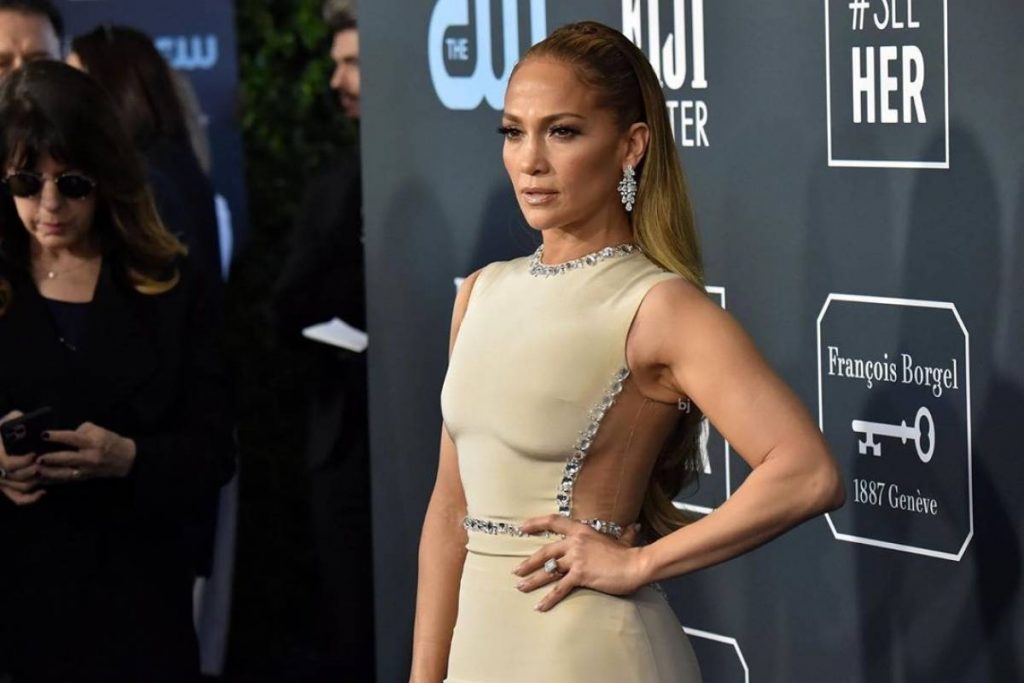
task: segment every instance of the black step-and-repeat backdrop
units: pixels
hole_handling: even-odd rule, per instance
[[[691,185],[707,259],[711,295],[739,319],[816,417],[844,471],[848,504],[737,560],[666,583],[671,601],[694,645],[709,683],[760,681],[1024,681],[1024,611],[1020,588],[1024,475],[1019,430],[1024,413],[1024,86],[1018,74],[1024,58],[1024,6],[1008,0],[953,4],[944,0],[818,0],[803,3],[659,0],[377,0],[362,7],[366,240],[370,320],[376,589],[380,681],[402,681],[408,675],[419,530],[436,469],[440,415],[438,395],[445,367],[454,280],[491,261],[528,254],[537,242],[518,211],[502,167],[497,127],[507,73],[525,48],[561,24],[590,17],[620,29],[645,51],[662,79],[675,138]],[[712,428],[708,433],[703,485],[678,501],[697,512],[713,509],[741,485],[749,469]]]

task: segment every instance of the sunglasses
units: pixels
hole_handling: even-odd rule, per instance
[[[27,198],[36,196],[41,192],[46,178],[43,174],[29,171],[18,171],[7,175],[3,181],[13,196],[20,198]],[[90,195],[96,187],[96,182],[90,178],[82,174],[74,172],[65,172],[53,178],[60,194],[69,199],[82,199]]]

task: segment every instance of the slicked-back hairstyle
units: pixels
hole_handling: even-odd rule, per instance
[[[583,82],[597,93],[600,104],[613,112],[622,131],[641,121],[649,127],[650,137],[644,158],[638,165],[638,193],[630,218],[634,240],[654,263],[681,276],[703,290],[705,286],[702,259],[690,200],[667,113],[665,98],[658,79],[645,55],[619,31],[597,22],[585,21],[563,26],[526,51],[519,65],[533,58],[551,58],[569,65]],[[692,521],[674,506],[672,501],[684,487],[693,482],[702,469],[699,445],[702,415],[695,407],[681,417],[658,459],[643,503],[643,525],[656,536],[664,535]]]
[[[64,32],[64,25],[63,18],[60,12],[50,0],[0,0],[0,11],[13,11],[44,16],[49,20],[58,38],[63,40]]]
[[[15,70],[0,83],[0,121],[5,122],[0,134],[0,159],[4,172],[35,168],[39,160],[48,156],[60,163],[86,174],[96,181],[97,207],[93,227],[105,256],[137,291],[151,295],[172,289],[178,281],[177,260],[186,250],[163,226],[147,183],[144,161],[129,138],[114,103],[108,93],[89,76],[61,62],[39,60]],[[5,192],[0,193],[0,259],[7,267],[28,270],[30,238],[20,220],[11,195]]]
[[[322,12],[324,20],[328,27],[332,35],[348,30],[357,29],[357,10],[356,3],[350,0],[326,0],[323,6]]]

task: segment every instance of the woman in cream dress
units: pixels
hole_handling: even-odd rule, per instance
[[[502,120],[504,162],[526,220],[543,238],[533,255],[490,264],[469,276],[458,292],[453,315],[449,367],[441,394],[443,419],[438,474],[421,535],[412,680],[416,683],[623,682],[690,683],[700,680],[699,667],[679,623],[655,582],[727,560],[844,501],[835,463],[805,408],[768,366],[737,322],[706,296],[693,220],[658,80],[642,53],[619,32],[592,21],[563,27],[529,50],[510,77]],[[703,519],[689,520],[676,511],[671,500],[699,469],[698,434],[705,414],[754,470],[729,500]]]

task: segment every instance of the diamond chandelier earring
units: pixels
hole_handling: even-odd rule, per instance
[[[635,172],[632,165],[626,165],[623,170],[623,177],[618,186],[618,190],[622,202],[625,206],[627,212],[631,212],[634,204],[637,190],[637,183],[635,179]]]

